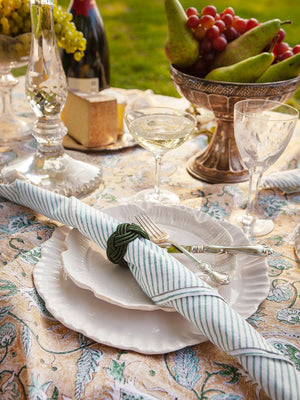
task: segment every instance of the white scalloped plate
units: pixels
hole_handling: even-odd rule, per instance
[[[34,281],[39,294],[44,300],[47,308],[55,318],[69,328],[79,332],[100,343],[127,350],[132,350],[146,354],[160,354],[175,351],[186,346],[200,343],[206,340],[187,320],[177,313],[167,313],[161,310],[156,310],[151,312],[125,309],[106,302],[95,297],[91,291],[80,288],[70,279],[66,277],[62,266],[61,253],[66,250],[65,236],[71,231],[68,227],[56,229],[52,237],[42,247],[42,256],[33,273]],[[220,287],[219,291],[239,314],[245,318],[249,317],[266,297],[269,289],[269,282],[267,274],[267,264],[265,258],[237,256],[237,269],[230,285]],[[240,229],[229,223],[223,223],[232,236],[235,244],[248,244],[247,239]]]
[[[133,309],[153,311],[160,308],[147,297],[136,282],[129,269],[111,263],[107,258],[105,251],[84,236],[78,230],[73,229],[66,239],[68,250],[62,253],[63,266],[66,273],[79,287],[91,290],[96,297],[121,307]],[[180,207],[170,207],[145,202],[144,209],[149,205],[147,212],[160,226],[168,232],[173,239],[183,244],[195,244],[200,245],[205,243],[224,245],[232,245],[232,238],[229,232],[218,222],[202,212]],[[210,254],[198,254],[197,257],[203,260],[212,262],[217,270],[227,272],[232,278],[236,265],[235,257],[227,255],[217,256]],[[135,222],[134,216],[143,210],[142,206],[132,205],[112,207],[102,210],[121,222]],[[173,254],[178,260],[201,277],[206,279],[208,283],[213,284],[210,280],[198,271],[194,263],[182,254]],[[164,307],[164,311],[174,311],[174,309]]]

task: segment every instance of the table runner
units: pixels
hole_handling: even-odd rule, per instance
[[[144,239],[137,239],[129,244],[125,259],[128,263],[130,270],[145,293],[156,303],[172,306],[186,318],[190,320],[205,336],[220,348],[238,360],[244,368],[272,399],[300,399],[300,375],[291,361],[287,359],[264,339],[261,335],[227,305],[220,295],[213,289],[180,264],[176,259],[166,254],[164,250]],[[23,181],[17,181],[10,185],[0,185],[0,194],[10,200],[28,207],[50,218],[70,226],[75,227],[83,234],[105,249],[107,240],[117,227],[119,222],[74,198],[68,198],[46,191]]]

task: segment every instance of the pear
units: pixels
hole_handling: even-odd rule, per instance
[[[188,18],[181,4],[178,0],[166,0],[164,2],[168,28],[168,33],[167,40],[165,44],[165,54],[170,63],[176,66],[183,68],[188,67],[195,63],[199,56],[199,44],[192,31],[186,24]]]
[[[257,81],[259,83],[270,82],[274,82],[286,80],[290,79],[295,78],[300,74],[300,52],[291,57],[284,60],[271,65],[260,77]]]
[[[229,66],[221,67],[215,69],[209,72],[205,77],[205,79],[210,80],[216,80],[216,81],[248,83],[255,82],[267,69],[271,65],[274,60],[274,54],[272,53],[264,52],[257,55],[238,62]]]
[[[273,19],[260,24],[252,29],[243,34],[228,44],[224,51],[218,53],[213,62],[211,68],[213,69],[228,66],[256,55],[262,52],[264,48],[268,45],[277,34],[282,24],[288,23],[290,21],[281,21],[278,19]]]

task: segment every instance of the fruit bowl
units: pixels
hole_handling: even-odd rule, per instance
[[[171,78],[175,87],[178,92],[194,105],[213,111],[217,124],[215,131],[208,146],[202,151],[193,156],[189,161],[187,167],[188,172],[196,178],[211,183],[232,183],[244,181],[248,179],[248,171],[244,165],[238,151],[234,135],[233,116],[234,104],[241,100],[251,98],[260,98],[285,102],[295,93],[299,86],[300,82],[300,75],[296,78],[284,81],[268,83],[232,83],[228,82],[212,81],[186,74],[175,67],[171,65],[170,70]]]

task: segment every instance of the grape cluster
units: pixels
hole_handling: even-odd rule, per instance
[[[259,25],[259,21],[254,18],[246,19],[236,15],[234,10],[231,6],[226,8],[219,14],[215,6],[207,5],[201,9],[200,14],[195,6],[186,8],[187,21],[187,25],[193,30],[194,36],[198,39],[200,47],[200,56],[196,64],[192,66],[192,73],[203,78],[209,71],[216,54],[225,50],[228,43],[229,43],[251,29]],[[275,57],[274,62],[278,62],[295,54],[300,52],[300,45],[297,45],[292,48],[284,41],[285,35],[284,29],[280,29],[277,36],[274,39],[267,47],[264,51],[273,51]]]
[[[61,6],[55,5],[53,10],[54,20],[54,27],[58,45],[62,48],[68,53],[74,53],[74,57],[77,62],[84,56],[84,52],[86,49],[86,40],[82,32],[77,30],[75,25],[72,20],[73,18],[72,14],[64,11]]]
[[[30,32],[31,27],[30,14],[30,8],[28,0],[0,0],[0,34],[11,36],[16,36],[20,34]]]
[[[272,50],[275,56],[275,62],[279,62],[291,57],[296,54],[300,52],[300,44],[296,45],[292,48],[288,43],[283,41],[285,36],[285,33],[283,29],[279,30],[284,32],[280,36],[280,32],[277,41]],[[268,50],[269,45],[265,50]]]
[[[77,30],[73,21],[72,20],[72,14],[65,11],[55,2],[53,9],[54,23],[54,27],[58,45],[69,53],[73,53],[76,60],[79,61],[84,56],[84,52],[86,48],[86,40],[83,35],[83,33]],[[31,31],[31,21],[29,0],[0,0],[0,34],[14,37]]]

